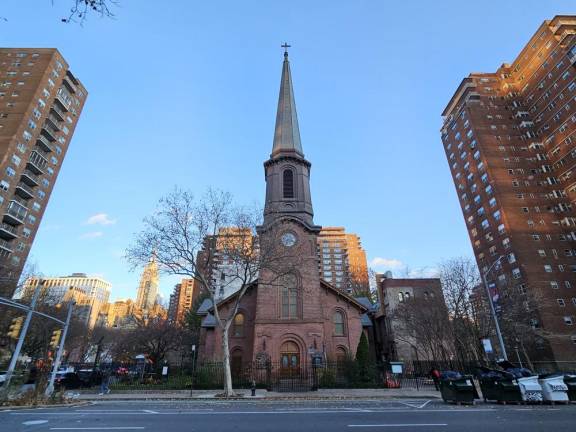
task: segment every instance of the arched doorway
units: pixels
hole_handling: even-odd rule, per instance
[[[286,341],[281,345],[280,350],[280,367],[283,375],[291,376],[299,372],[301,363],[301,359],[300,350],[297,344],[293,341]]]
[[[231,358],[231,371],[233,378],[238,379],[240,376],[242,371],[243,359],[243,353],[241,349],[237,348],[232,351]]]

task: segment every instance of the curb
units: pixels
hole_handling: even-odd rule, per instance
[[[36,405],[32,405],[4,406],[0,406],[0,412],[5,411],[9,411],[31,409],[37,409],[54,408],[69,407],[71,408],[84,406],[92,404],[92,401],[88,400],[84,400],[86,401],[82,401],[66,404],[54,404]]]
[[[414,399],[424,399],[441,400],[439,396],[426,395],[418,396],[391,396],[320,396],[316,397],[312,396],[280,396],[258,397],[237,397],[227,398],[205,397],[161,397],[155,396],[134,398],[129,396],[124,397],[106,398],[97,398],[83,399],[86,401],[98,402],[131,401],[150,401],[154,400],[161,401],[163,400],[168,401],[253,401],[280,401],[299,400],[303,401],[324,400],[386,400],[405,399],[409,400]]]

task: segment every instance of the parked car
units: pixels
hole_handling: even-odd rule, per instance
[[[56,388],[71,389],[77,389],[83,387],[83,383],[79,376],[77,372],[57,372],[55,379],[55,384]]]
[[[0,371],[0,387],[3,386],[4,383],[6,379],[7,372],[5,371]]]

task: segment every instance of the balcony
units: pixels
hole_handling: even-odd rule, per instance
[[[39,135],[37,139],[36,145],[46,152],[52,152],[53,150],[49,140],[45,137],[43,135]]]
[[[64,110],[65,111],[69,111],[71,100],[70,98],[62,88],[57,92],[57,94],[55,100]]]
[[[11,200],[9,205],[4,215],[4,221],[11,225],[16,225],[23,224],[28,211],[26,207],[17,201]]]
[[[64,114],[59,108],[54,105],[52,105],[50,109],[51,110],[50,113],[54,115],[56,117],[60,119],[60,121],[64,121],[65,119]]]
[[[11,246],[9,242],[3,239],[0,239],[0,249],[1,249],[9,253],[12,253],[13,251]]]
[[[61,121],[57,119],[56,116],[52,115],[48,115],[48,116],[45,121],[46,121],[51,128],[52,129],[56,131],[59,131],[60,129],[59,122]]]
[[[17,230],[17,228],[11,225],[4,223],[0,223],[0,238],[10,240],[14,239],[18,237]]]
[[[25,184],[26,183],[19,182],[16,186],[15,193],[22,198],[26,200],[28,200],[34,197],[34,192],[31,187]]]
[[[46,166],[47,166],[48,162],[41,154],[35,151],[32,151],[29,159],[27,162],[27,168],[35,174],[41,175]]]
[[[41,131],[41,135],[48,139],[50,142],[56,141],[55,132],[56,131],[50,130],[50,129],[46,123],[42,126]]]
[[[65,85],[68,90],[73,93],[76,93],[77,89],[76,85],[73,83],[71,78],[67,75],[65,75],[63,81],[63,85]]]
[[[25,169],[22,173],[21,178],[22,182],[30,186],[38,186],[40,183],[39,177],[28,169]]]

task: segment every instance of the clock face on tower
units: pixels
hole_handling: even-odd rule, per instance
[[[296,244],[297,239],[295,235],[294,234],[290,232],[285,232],[281,237],[281,241],[283,245],[287,247],[291,247]]]

